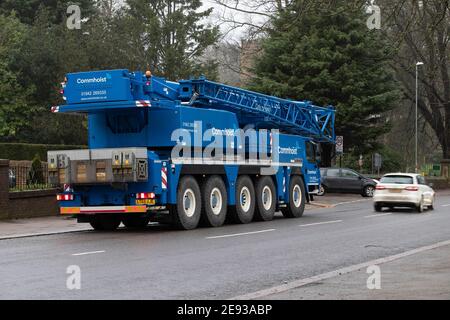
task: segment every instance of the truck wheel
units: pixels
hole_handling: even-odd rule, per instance
[[[177,190],[177,205],[172,208],[171,211],[172,218],[174,223],[177,228],[186,230],[195,229],[199,223],[201,212],[201,197],[199,185],[194,177],[187,174],[180,179]]]
[[[94,215],[91,219],[90,224],[95,230],[100,231],[112,231],[117,229],[121,222],[121,221],[120,217],[116,214],[101,214],[97,215]]]
[[[122,219],[122,222],[125,226],[126,227],[130,229],[141,229],[145,228],[148,224],[150,219],[146,217],[138,216],[133,216],[129,215],[131,216],[127,216]]]
[[[262,176],[257,180],[256,185],[256,208],[254,218],[259,221],[269,221],[273,219],[275,211],[276,205],[276,191],[274,183],[270,176]]]
[[[286,208],[282,208],[282,212],[284,217],[289,218],[297,218],[302,216],[304,211],[305,206],[306,196],[303,180],[300,176],[292,176],[290,180],[289,191],[289,196],[290,200]]]
[[[236,202],[235,206],[231,207],[229,213],[231,222],[243,224],[251,222],[254,216],[255,208],[255,192],[252,180],[247,175],[243,175],[239,176],[236,182],[236,194],[235,196]]]
[[[228,203],[226,187],[221,177],[217,175],[214,175],[207,178],[202,185],[202,212],[200,220],[201,224],[205,226],[212,227],[218,227],[224,224],[227,212],[227,203]]]

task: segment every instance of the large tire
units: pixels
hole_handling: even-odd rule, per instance
[[[289,189],[289,202],[286,208],[282,208],[282,212],[285,218],[297,218],[302,216],[304,212],[305,204],[306,200],[306,196],[304,184],[302,178],[299,176],[292,176],[290,180]]]
[[[235,223],[245,224],[251,222],[254,216],[256,200],[255,195],[255,191],[252,180],[248,175],[239,176],[236,182],[236,189],[235,198],[236,202],[235,206],[231,207],[229,212],[230,220]]]
[[[270,176],[262,176],[256,180],[256,186],[255,190],[256,194],[256,208],[255,212],[254,219],[258,221],[269,221],[273,219],[275,213],[276,203],[276,191],[274,183]]]
[[[97,214],[99,215],[94,215],[91,219],[90,224],[95,230],[100,231],[112,231],[117,229],[121,222],[121,217],[116,214]]]
[[[130,216],[123,217],[122,222],[125,226],[126,227],[130,229],[143,229],[148,225],[150,218],[146,217],[132,215],[128,215]]]
[[[202,211],[200,221],[203,226],[214,227],[218,227],[224,224],[226,218],[227,212],[227,203],[228,203],[226,187],[221,177],[217,175],[214,175],[207,178],[202,184],[201,190],[202,200]]]
[[[189,230],[194,229],[198,226],[201,214],[201,194],[199,186],[196,180],[193,176],[187,175],[180,178],[177,190],[177,204],[171,208],[171,215],[174,226],[179,229]]]

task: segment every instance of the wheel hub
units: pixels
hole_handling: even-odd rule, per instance
[[[250,192],[248,188],[247,187],[243,187],[241,190],[240,195],[240,201],[241,207],[244,212],[247,212],[250,208],[251,201]]]
[[[300,207],[302,201],[301,196],[301,189],[299,185],[295,185],[293,189],[293,202],[295,207]]]
[[[263,206],[265,210],[269,210],[271,208],[272,202],[272,193],[269,187],[267,186],[265,186],[262,191],[262,198]]]
[[[196,207],[196,202],[194,193],[192,189],[188,189],[184,192],[183,199],[183,206],[186,216],[191,217],[194,215]]]
[[[218,188],[214,188],[211,192],[210,199],[210,203],[212,211],[215,215],[219,215],[221,211],[222,207],[222,195],[219,189]]]

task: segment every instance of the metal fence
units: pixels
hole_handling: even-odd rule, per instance
[[[39,189],[48,189],[52,187],[48,182],[48,164],[45,162],[41,162],[41,168],[37,168],[34,170],[32,170],[32,161],[10,161],[9,172],[9,187],[10,191],[38,190]]]

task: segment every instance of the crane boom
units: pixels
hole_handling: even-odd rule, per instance
[[[197,94],[194,105],[197,105],[222,109],[228,109],[236,113],[241,125],[256,124],[260,127],[279,127],[281,131],[296,134],[311,136],[317,141],[334,142],[335,138],[334,125],[335,109],[331,106],[325,107],[319,107],[314,105],[309,101],[296,101],[284,99],[255,92],[236,87],[210,81],[204,78],[186,80],[180,81],[181,88],[180,93],[186,97],[191,97]]]

